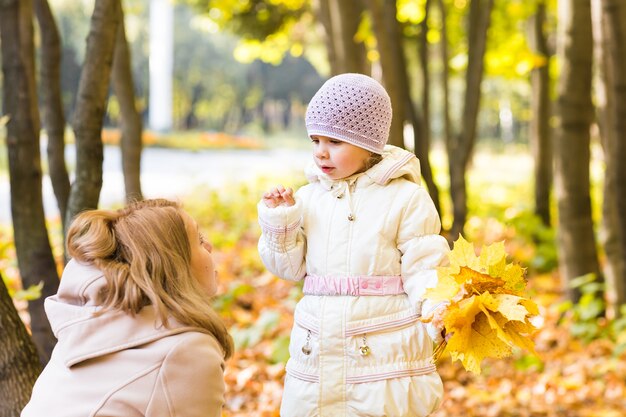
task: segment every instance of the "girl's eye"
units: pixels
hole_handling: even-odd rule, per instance
[[[340,144],[344,142],[337,140],[336,140],[330,140],[330,143],[335,144]]]
[[[315,144],[318,144],[319,142],[319,140],[317,139],[311,139],[311,142]]]

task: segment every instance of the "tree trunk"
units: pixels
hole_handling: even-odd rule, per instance
[[[31,83],[24,55],[33,49],[22,50],[23,43],[20,32],[20,9],[23,3],[17,0],[6,0],[0,4],[0,42],[2,51],[3,89],[3,108],[5,113],[11,116],[6,126],[11,196],[11,209],[15,244],[20,274],[25,288],[43,282],[42,298],[29,302],[32,334],[38,349],[41,362],[46,364],[56,342],[43,309],[44,298],[57,292],[59,279],[46,228],[42,194],[42,177],[40,156],[38,122],[34,117],[33,107],[36,102],[35,88]]]
[[[57,25],[47,0],[35,0],[35,10],[42,38],[40,76],[44,126],[48,137],[47,150],[49,174],[61,217],[61,221],[65,223],[65,215],[70,189],[70,183],[64,155],[65,146],[64,135],[66,122],[63,109],[61,89],[61,43]]]
[[[532,92],[531,96],[532,106],[531,132],[530,139],[534,159],[535,205],[535,212],[546,226],[550,226],[550,192],[552,185],[552,147],[549,122],[551,114],[550,101],[549,53],[546,35],[543,28],[546,20],[546,5],[544,0],[538,4],[536,13],[532,20],[531,43],[535,53],[545,58],[545,63],[531,72],[531,84]]]
[[[35,62],[35,52],[34,35],[33,18],[34,14],[33,7],[33,0],[21,0],[19,8],[19,18],[20,44],[25,73],[28,80],[28,94],[33,97],[37,97],[36,89]],[[30,110],[32,113],[31,120],[35,123],[34,128],[39,135],[40,127],[40,121],[39,110],[37,100],[33,100],[30,104],[31,106]]]
[[[429,26],[428,25],[429,14],[432,1],[426,0],[424,7],[424,17],[421,23],[420,34],[418,41],[419,48],[418,53],[421,65],[420,68],[421,72],[423,89],[422,98],[422,112],[423,116],[420,146],[420,153],[428,152],[430,141],[430,131],[431,127],[430,120],[430,73],[428,63],[428,58],[429,52],[427,35]],[[415,145],[417,153],[418,143]]]
[[[394,35],[397,26],[395,0],[368,0],[369,9],[372,17],[373,28],[375,32],[383,75],[384,85],[390,97],[393,110],[393,115],[388,143],[399,147],[404,148],[404,122],[407,116],[407,98],[406,94],[408,87],[401,78],[400,74],[406,68],[400,68],[399,56],[396,51],[402,47],[396,43],[397,39]],[[391,14],[396,24],[389,26]]]
[[[0,376],[0,399],[0,417],[19,417],[21,411],[29,400],[33,386],[42,369],[38,358],[37,349],[20,318],[0,274]]]
[[[626,172],[624,166],[626,155],[626,121],[622,119],[626,117],[626,77],[624,73],[626,69],[625,45],[626,39],[626,6],[622,1],[604,0],[595,0],[594,5],[597,12],[595,20],[600,53],[596,54],[599,58],[602,80],[600,89],[605,95],[598,94],[599,106],[601,110],[600,124],[606,164],[604,189],[603,222],[604,247],[607,257],[605,274],[608,285],[607,297],[614,313],[620,315],[619,307],[626,303],[626,220],[623,215],[626,211]]]
[[[361,42],[357,43],[355,39],[364,9],[363,0],[318,0],[314,5],[315,12],[324,29],[329,62],[331,67],[331,76],[347,72],[369,74],[370,70],[366,54],[365,45]]]
[[[467,193],[465,179],[465,175],[473,149],[476,137],[478,113],[480,108],[481,86],[484,73],[484,57],[486,49],[487,36],[494,0],[472,0],[470,6],[468,44],[468,65],[466,75],[466,86],[461,123],[461,126],[457,134],[452,136],[448,149],[450,180],[450,189],[453,205],[453,223],[451,231],[451,239],[455,240],[463,231],[467,216]]]
[[[422,98],[422,120],[419,120],[419,114],[410,96],[410,89],[408,85],[406,89],[409,102],[409,109],[414,130],[414,144],[415,152],[421,162],[422,168],[422,174],[430,195],[435,205],[437,212],[441,215],[439,191],[434,179],[429,157],[431,137],[430,112],[430,74],[428,62],[428,57],[429,53],[427,36],[429,12],[432,4],[432,0],[427,0],[425,4],[425,12],[424,19],[421,25],[421,34],[419,38],[419,54],[421,67],[423,91]],[[406,63],[403,67],[406,74]],[[421,127],[421,133],[416,131]],[[407,83],[409,77],[407,73]],[[399,32],[399,38],[402,38]]]
[[[103,146],[101,138],[101,134],[109,87],[115,43],[121,14],[120,9],[120,0],[96,0],[91,21],[90,32],[87,39],[87,48],[79,85],[74,124],[74,129],[76,140],[76,180],[72,184],[66,217],[66,224],[71,223],[71,219],[78,213],[84,210],[97,208],[102,181]]]
[[[132,75],[131,60],[125,29],[123,9],[119,7],[120,15],[114,53],[112,75],[112,84],[120,106],[121,124],[121,140],[122,162],[125,186],[126,201],[130,202],[142,199],[140,176],[140,165],[142,146],[142,122],[135,104],[134,83]]]
[[[335,45],[337,64],[337,68],[340,73],[350,72],[355,73],[369,73],[364,44],[355,42],[355,38],[361,19],[364,8],[361,0],[328,0],[330,19],[333,30],[333,41]]]
[[[445,2],[444,0],[439,0],[439,7],[441,18],[441,30],[440,51],[442,64],[441,79],[442,86],[443,116],[443,131],[444,141],[447,149],[450,149],[452,135],[451,131],[450,110],[449,100],[450,96],[449,89],[449,73],[450,71],[448,45],[447,20],[447,12]]]
[[[313,7],[318,20],[324,29],[324,39],[328,56],[328,63],[329,61],[331,75],[336,75],[340,73],[336,50],[334,41],[335,35],[333,28],[330,11],[330,0],[314,0]]]
[[[592,35],[590,2],[586,0],[568,0],[561,4],[558,21],[564,25],[558,51],[562,65],[558,86],[558,109],[559,125],[555,137],[555,188],[558,204],[558,246],[560,271],[565,283],[569,284],[575,278],[591,273],[600,278],[591,214],[590,181],[589,165],[590,161],[590,127],[593,117],[593,108],[591,100],[592,65]],[[580,299],[580,291],[567,285],[570,299],[575,302]]]

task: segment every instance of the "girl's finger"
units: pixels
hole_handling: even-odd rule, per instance
[[[275,203],[274,199],[270,198],[263,198],[263,201],[266,206],[266,207],[270,208],[274,208],[276,207],[276,203]]]

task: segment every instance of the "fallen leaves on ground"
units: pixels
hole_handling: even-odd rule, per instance
[[[614,343],[604,339],[585,345],[571,336],[568,327],[559,322],[559,311],[555,307],[564,294],[557,273],[528,276],[528,289],[539,308],[539,318],[534,323],[538,330],[532,337],[535,345],[536,355],[514,348],[512,356],[500,359],[488,358],[482,362],[482,375],[475,375],[465,370],[459,362],[452,362],[449,356],[441,358],[438,368],[444,382],[444,399],[440,408],[432,417],[621,417],[626,416],[626,355],[613,357]],[[298,284],[277,279],[264,271],[260,265],[258,274],[240,274],[237,278],[223,274],[223,290],[227,291],[228,285],[236,280],[255,289],[236,299],[230,307],[229,322],[234,328],[252,326],[267,310],[276,311],[280,318],[275,328],[265,331],[258,343],[239,349],[228,363],[225,375],[227,390],[223,417],[278,417],[284,376],[284,362],[271,362],[277,339],[288,337],[293,320],[293,309],[300,295]],[[234,254],[221,254],[228,268],[239,262]]]

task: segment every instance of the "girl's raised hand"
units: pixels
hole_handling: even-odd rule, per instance
[[[293,206],[295,202],[293,195],[293,190],[290,188],[285,189],[281,184],[267,192],[263,196],[263,201],[266,206],[270,208],[274,208],[278,206]]]

